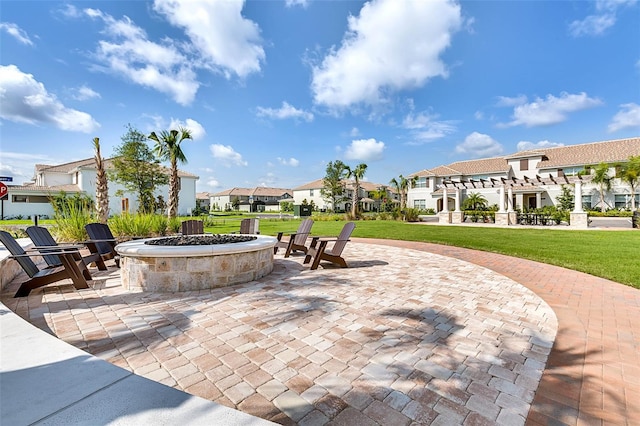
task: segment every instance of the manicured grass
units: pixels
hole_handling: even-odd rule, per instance
[[[428,242],[475,249],[504,254],[551,264],[587,273],[614,281],[640,289],[640,230],[620,231],[586,230],[585,231],[547,228],[534,229],[522,228],[506,228],[439,226],[394,221],[367,220],[357,222],[353,237],[359,237]],[[275,235],[280,231],[294,232],[300,223],[299,219],[274,219],[260,219],[260,230],[263,235]],[[206,232],[225,233],[239,230],[241,216],[228,216],[212,219],[213,226],[205,227]],[[345,222],[315,220],[311,235],[337,236]],[[0,221],[0,227],[4,225],[29,225],[31,221]]]
[[[353,237],[376,238],[428,242],[482,250],[543,262],[591,274],[640,289],[640,231],[568,230],[555,230],[551,228],[530,229],[526,228],[506,228],[439,226],[391,221],[358,221],[353,234]],[[293,220],[285,221],[260,219],[260,232],[265,235],[276,235],[278,231],[295,231],[301,220]],[[312,230],[312,235],[337,235],[345,222],[339,221],[315,221]],[[239,229],[239,223],[228,220],[225,225],[207,228],[207,232],[223,233]]]

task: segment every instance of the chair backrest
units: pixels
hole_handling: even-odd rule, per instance
[[[204,226],[203,221],[199,220],[186,220],[181,223],[181,229],[182,235],[196,235],[204,233]]]
[[[349,222],[344,225],[342,230],[330,251],[331,255],[340,256],[350,237],[355,227],[355,222]]]
[[[240,227],[240,234],[259,234],[259,219],[257,218],[245,218],[247,219],[242,219]]]
[[[30,226],[25,229],[27,234],[33,242],[35,246],[48,246],[50,247],[59,245],[57,243],[50,233],[47,228],[42,227],[38,226]],[[56,255],[44,255],[43,253],[43,258],[49,266],[58,266],[62,265],[60,258]],[[44,253],[44,250],[40,251]]]
[[[11,234],[5,231],[0,231],[0,240],[10,253],[15,256],[18,256],[26,254],[24,250]],[[39,270],[35,264],[30,258],[26,256],[18,257],[14,258],[18,262],[29,277],[33,277]]]
[[[309,235],[314,221],[311,219],[304,219],[301,223],[298,229],[294,238],[294,243],[298,245],[304,245]]]
[[[115,239],[110,229],[107,224],[97,223],[91,223],[84,226],[90,240],[106,240]],[[111,243],[105,242],[97,242],[96,246],[100,254],[105,254],[113,252],[113,247]]]

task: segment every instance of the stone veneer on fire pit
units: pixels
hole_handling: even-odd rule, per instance
[[[253,241],[206,245],[187,245],[173,246],[144,244],[151,239],[130,241],[116,245],[116,250],[121,258],[121,274],[123,288],[133,291],[169,292],[200,290],[227,286],[255,280],[267,275],[273,270],[273,248],[277,241],[274,237],[258,235]]]

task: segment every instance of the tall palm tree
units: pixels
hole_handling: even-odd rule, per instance
[[[353,186],[354,190],[352,196],[351,216],[355,219],[357,216],[357,212],[359,199],[360,179],[362,179],[366,173],[367,165],[363,163],[359,163],[353,170],[349,166],[345,166],[345,174],[347,179],[353,178],[354,182]]]
[[[372,198],[377,201],[376,202],[378,213],[379,211],[380,213],[383,200],[387,197],[387,187],[385,186],[380,186],[376,190],[372,192]]]
[[[604,196],[605,196],[605,191],[610,191],[612,186],[612,178],[609,174],[609,165],[605,163],[600,163],[593,169],[594,171],[592,182],[598,185],[598,189],[600,197],[601,212],[605,213],[605,206],[606,204]]]
[[[640,155],[638,156],[631,156],[628,161],[623,167],[621,179],[625,182],[629,184],[631,188],[631,210],[635,211],[636,207],[635,202],[635,197],[636,189],[640,183]]]
[[[101,223],[106,224],[108,219],[109,209],[109,204],[108,181],[103,159],[101,155],[99,138],[95,137],[93,140],[93,144],[95,152],[95,156],[94,157],[97,171],[96,182],[96,204],[98,220]]]
[[[395,178],[391,179],[390,183],[396,190],[400,196],[400,207],[402,211],[406,208],[407,198],[407,194],[409,187],[415,184],[417,180],[417,175],[410,178],[406,178],[402,175],[399,175],[398,179]]]
[[[159,137],[154,131],[149,135],[149,139],[154,140],[156,143],[154,150],[155,155],[161,159],[161,160],[170,160],[169,196],[168,205],[168,219],[176,217],[177,213],[179,199],[178,198],[179,187],[178,168],[178,162],[186,164],[187,160],[180,146],[183,141],[187,139],[192,139],[191,132],[187,129],[179,128],[179,130],[161,131]]]

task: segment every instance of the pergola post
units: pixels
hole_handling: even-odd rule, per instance
[[[575,182],[574,199],[574,210],[570,214],[570,226],[574,228],[588,228],[588,214],[583,210],[582,203],[582,182],[579,177]]]
[[[454,212],[451,213],[451,223],[462,223],[464,220],[464,213],[461,209],[461,192],[460,188],[456,185],[455,196],[455,208]]]
[[[506,226],[509,225],[509,214],[505,210],[505,188],[504,184],[499,187],[499,200],[498,204],[499,210],[495,214],[495,221],[496,225],[502,225]]]
[[[448,224],[451,223],[451,216],[448,207],[448,193],[446,185],[443,188],[442,210],[439,214],[439,223],[444,223]]]

